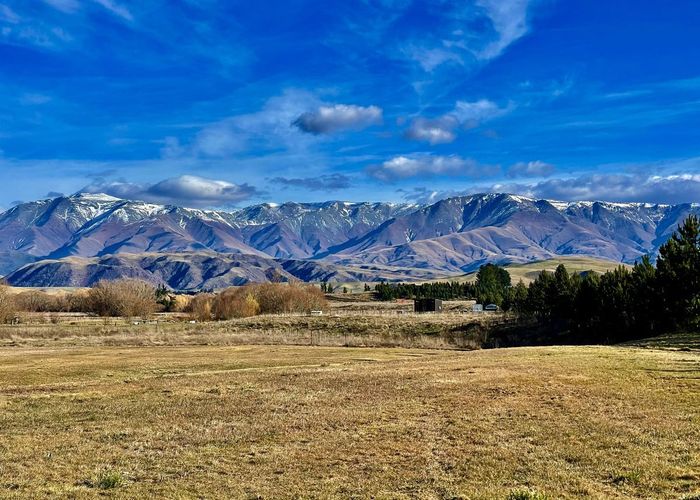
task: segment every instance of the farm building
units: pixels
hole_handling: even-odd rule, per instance
[[[419,299],[414,299],[414,312],[420,313],[433,312],[442,312],[442,300],[438,299],[430,298],[423,298]]]

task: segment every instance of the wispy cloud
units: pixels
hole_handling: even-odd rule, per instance
[[[113,0],[92,0],[96,3],[100,5],[113,14],[127,21],[133,21],[134,19],[132,14],[129,9]]]
[[[44,2],[58,10],[63,12],[70,13],[77,11],[80,7],[78,0],[44,0]]]
[[[365,107],[356,105],[336,104],[329,106],[322,106],[315,110],[306,112],[302,114],[292,122],[292,125],[298,128],[304,132],[315,134],[327,134],[343,130],[354,129],[360,129],[381,123],[382,119],[382,109],[376,106],[369,106]]]
[[[417,62],[423,70],[429,73],[446,63],[452,63],[462,65],[464,62],[460,54],[443,47],[428,48],[424,47],[409,45],[401,50],[407,57]]]
[[[245,151],[250,147],[254,147],[261,152],[268,150],[278,150],[283,147],[293,150],[303,149],[313,139],[298,128],[289,125],[306,109],[318,107],[320,101],[315,95],[309,92],[293,89],[287,89],[281,95],[269,98],[261,110],[229,117],[206,126],[198,132],[190,148],[190,154],[223,158]]]
[[[431,73],[441,66],[449,63],[463,65],[473,62],[484,62],[497,58],[511,45],[529,32],[528,12],[533,0],[477,0],[466,2],[459,2],[452,5],[439,4],[438,8],[442,19],[440,23],[444,30],[426,36],[421,40],[411,40],[400,49],[403,55],[419,64],[424,71]],[[480,26],[476,31],[472,26]]]
[[[336,173],[336,174],[323,175],[316,177],[297,178],[277,177],[270,180],[273,183],[279,184],[286,188],[288,187],[306,189],[314,191],[334,191],[344,189],[351,187],[351,178],[345,175]]]
[[[0,4],[0,21],[7,23],[14,24],[18,24],[21,20],[20,16],[13,10],[8,6],[4,4]]]
[[[476,4],[483,9],[491,24],[493,31],[493,40],[475,52],[479,59],[492,59],[500,55],[506,48],[529,32],[527,15],[529,5],[533,2],[529,0],[477,0]]]
[[[548,177],[554,173],[555,169],[553,165],[537,160],[536,161],[524,162],[518,162],[510,167],[507,172],[508,177],[514,178],[519,177]]]

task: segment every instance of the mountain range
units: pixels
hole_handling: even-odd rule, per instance
[[[135,276],[179,289],[216,288],[254,281],[300,279],[307,281],[363,281],[425,279],[468,273],[486,262],[510,263],[540,260],[569,255],[582,255],[629,263],[646,254],[654,255],[680,222],[691,213],[700,214],[699,204],[664,205],[639,203],[567,202],[534,199],[508,194],[492,193],[450,198],[429,205],[382,203],[351,203],[345,202],[262,204],[234,210],[202,210],[119,199],[105,194],[80,194],[20,204],[0,214],[0,271],[11,284],[26,286],[86,286],[104,277]]]

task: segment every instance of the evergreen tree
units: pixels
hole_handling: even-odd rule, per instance
[[[687,328],[698,328],[700,324],[700,221],[697,216],[690,215],[685,221],[664,245],[660,247],[657,263],[657,279],[660,302],[664,315],[663,320],[666,327]]]
[[[492,264],[487,264],[480,267],[476,279],[476,295],[477,301],[483,304],[488,304],[493,303],[501,307],[511,285],[511,280],[510,275],[507,270],[502,267]]]
[[[517,285],[508,289],[508,292],[503,304],[503,309],[507,311],[512,311],[517,313],[521,313],[525,312],[528,293],[528,289],[521,279],[517,284]]]

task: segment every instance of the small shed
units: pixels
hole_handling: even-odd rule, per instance
[[[484,309],[483,304],[473,304],[472,307],[472,312],[483,312]]]
[[[489,304],[484,307],[485,312],[486,311],[495,312],[499,310],[499,307],[495,304]]]
[[[414,311],[418,313],[435,312],[442,312],[443,307],[442,304],[442,300],[439,299],[429,298],[414,299]]]

